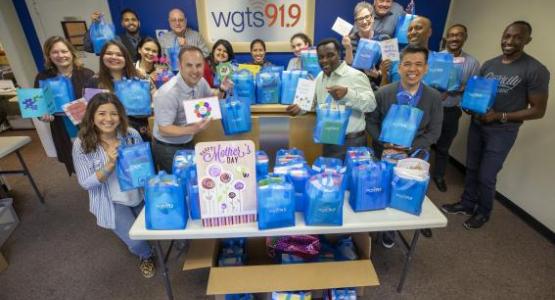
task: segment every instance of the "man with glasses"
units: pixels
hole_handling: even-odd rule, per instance
[[[168,22],[171,30],[159,38],[159,43],[164,51],[175,46],[183,47],[186,46],[193,46],[201,49],[204,57],[209,56],[209,50],[200,33],[187,27],[187,20],[184,12],[181,9],[175,8],[169,12]]]

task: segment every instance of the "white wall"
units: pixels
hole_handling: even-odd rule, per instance
[[[63,0],[25,0],[41,45],[42,45],[47,38],[54,35],[58,35],[64,37],[64,33],[60,22],[66,18],[70,18],[74,20],[83,20],[87,21],[87,28],[90,28],[90,16],[93,11],[98,10],[105,14],[105,21],[112,22],[108,4],[106,0],[89,0],[85,1]],[[90,53],[82,52],[82,59],[86,67],[96,72],[98,69],[99,58],[95,55]]]
[[[555,109],[555,58],[555,42],[553,38],[555,1],[551,0],[507,0],[501,1],[485,0],[453,0],[446,25],[457,23],[465,24],[469,30],[469,37],[464,49],[482,62],[501,54],[500,45],[501,36],[505,27],[513,21],[521,19],[530,22],[533,28],[532,41],[524,50],[540,61],[551,71],[550,97],[546,114],[543,119],[525,122],[521,128],[517,140],[498,177],[497,190],[553,231],[555,231]],[[465,163],[466,155],[466,143],[469,120],[466,116],[461,120],[459,133],[452,147],[451,155],[461,163]]]

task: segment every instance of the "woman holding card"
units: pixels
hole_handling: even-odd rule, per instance
[[[70,78],[73,88],[73,92],[77,100],[81,98],[84,85],[94,75],[93,71],[84,67],[78,56],[77,50],[64,38],[57,36],[52,36],[46,40],[43,47],[43,51],[45,64],[45,69],[36,75],[34,83],[34,87],[38,89],[40,81],[61,75]],[[64,164],[69,175],[75,172],[71,152],[72,143],[71,138],[76,136],[77,129],[64,113],[57,113],[53,115],[46,115],[41,118],[41,121],[50,122],[50,126],[58,160]]]
[[[207,81],[211,87],[216,88],[221,80],[220,76],[224,71],[230,73],[227,75],[231,75],[232,69],[220,70],[224,65],[217,67],[221,64],[230,63],[227,67],[232,68],[231,62],[234,58],[234,51],[230,42],[223,39],[219,39],[214,44],[211,52],[207,59],[204,70],[204,77]]]
[[[98,74],[92,77],[86,84],[87,88],[107,89],[111,92],[115,92],[114,82],[125,78],[130,79],[138,79],[149,80],[151,89],[151,96],[156,89],[150,77],[142,75],[135,67],[132,61],[129,53],[123,44],[115,40],[111,40],[106,43],[102,49],[99,56],[100,57],[99,70]],[[148,127],[148,115],[146,116],[129,116],[129,122],[130,126],[138,130],[145,141],[151,139]]]
[[[143,206],[143,198],[138,189],[122,192],[115,171],[119,145],[122,138],[131,138],[137,141],[143,141],[137,131],[128,127],[127,119],[124,107],[115,95],[111,93],[101,93],[95,95],[88,104],[81,126],[79,134],[73,145],[73,157],[79,184],[88,191],[90,212],[95,215],[99,226],[113,231],[126,245],[130,251],[140,259],[139,269],[144,277],[149,278],[153,277],[155,272],[152,249],[146,241],[131,240],[129,236],[129,230]]]
[[[294,53],[295,57],[291,58],[289,62],[287,67],[287,71],[300,70],[302,69],[300,55],[301,55],[301,51],[310,48],[312,45],[311,39],[307,35],[303,33],[296,33],[291,37],[290,41],[291,47]]]
[[[250,51],[252,59],[252,60],[249,64],[259,65],[259,66],[263,67],[268,66],[272,66],[273,64],[271,62],[267,61],[265,57],[266,51],[266,46],[264,41],[260,39],[256,39],[251,42],[250,47]]]

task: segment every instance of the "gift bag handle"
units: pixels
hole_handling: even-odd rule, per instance
[[[429,155],[430,157],[429,151],[421,148],[420,148],[418,149],[417,149],[411,153],[410,157],[414,158],[418,158],[417,156],[421,153],[423,153],[423,155],[422,159],[426,161],[429,161]]]

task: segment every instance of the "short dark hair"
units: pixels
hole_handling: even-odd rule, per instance
[[[162,49],[157,39],[153,38],[149,36],[146,36],[141,39],[137,46],[137,56],[139,61],[141,59],[141,55],[139,50],[145,43],[150,42],[154,43],[158,47],[158,51],[157,58],[160,58],[162,55]]]
[[[517,25],[525,27],[527,30],[529,35],[533,34],[532,33],[532,28],[531,24],[526,21],[522,20],[518,20],[513,22],[507,26],[507,28],[513,26],[513,25]]]
[[[181,64],[183,54],[187,52],[198,52],[204,60],[204,55],[201,49],[195,46],[187,45],[180,49],[179,56],[179,61]]]
[[[452,24],[454,25],[449,26],[446,32],[447,32],[453,28],[455,27],[459,27],[463,29],[466,35],[467,33],[468,35],[468,31],[466,26],[462,24],[458,23],[456,24]]]
[[[250,46],[250,51],[252,51],[255,44],[260,43],[262,46],[265,52],[266,50],[266,46],[265,42],[261,39],[253,39],[255,40],[251,41]]]
[[[426,63],[427,63],[429,54],[429,50],[423,47],[415,45],[411,45],[409,44],[401,51],[400,56],[400,61],[402,61],[405,55],[410,54],[420,53],[424,54]]]
[[[339,54],[341,57],[341,47],[338,41],[334,38],[326,38],[318,42],[316,49],[320,48],[322,46],[332,43]]]
[[[233,48],[231,44],[228,40],[222,39],[218,39],[214,44],[212,48],[212,51],[209,56],[210,61],[213,63],[215,62],[214,56],[214,52],[216,48],[220,45],[221,45],[226,49],[228,56],[228,61],[230,61],[234,59],[234,52]]]
[[[138,21],[139,19],[138,14],[133,10],[129,8],[126,8],[122,10],[120,14],[120,18],[123,18],[123,15],[127,13],[132,13],[137,19]]]
[[[309,36],[304,33],[300,32],[295,34],[290,38],[290,42],[292,42],[295,38],[299,38],[305,42],[309,47],[312,46],[312,42]]]

